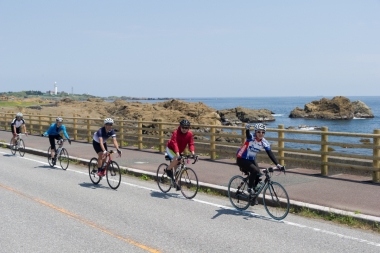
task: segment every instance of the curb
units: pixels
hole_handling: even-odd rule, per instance
[[[318,213],[329,215],[330,214],[335,214],[348,217],[351,217],[371,225],[376,224],[380,224],[380,217],[372,216],[371,215],[359,214],[354,212],[342,210],[334,208],[317,205],[293,200],[290,199],[290,208],[299,209],[305,208],[309,209]],[[149,177],[154,180],[156,179],[156,173],[141,170],[128,167],[120,166],[120,168],[124,170],[124,173],[129,174],[136,176],[140,176],[144,175]],[[201,182],[199,182],[199,188],[206,190],[211,189],[219,193],[224,196],[228,197],[228,191],[227,187],[212,184]],[[34,154],[34,155],[43,156],[47,157],[47,151],[40,150],[31,148],[26,148],[25,153]],[[85,159],[77,157],[70,156],[70,160],[75,160],[79,162],[84,165],[88,165],[90,160]],[[6,145],[6,148],[10,148],[8,143],[0,142],[2,146]],[[261,200],[261,197],[258,198]]]

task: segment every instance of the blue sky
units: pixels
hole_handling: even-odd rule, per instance
[[[173,1],[125,1],[38,1],[0,0],[0,91],[42,90],[53,90],[56,81],[58,90],[82,94],[87,93],[99,96],[176,97],[318,96],[380,96],[380,1],[338,1],[190,1],[181,0]]]

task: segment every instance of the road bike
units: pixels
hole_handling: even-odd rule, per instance
[[[103,169],[104,169],[108,184],[112,189],[117,189],[119,186],[121,182],[121,173],[119,165],[114,161],[112,159],[112,154],[116,153],[112,149],[105,154],[106,158],[106,160],[103,164]],[[88,166],[90,179],[95,185],[99,183],[102,178],[103,177],[98,175],[98,158],[94,157],[90,160],[90,162]]]
[[[56,144],[58,147],[58,149],[56,149],[55,154],[53,158],[51,156],[51,147],[50,145],[47,152],[48,156],[48,162],[51,167],[53,167],[55,166],[57,161],[59,161],[60,165],[63,170],[65,170],[67,169],[69,165],[70,159],[67,149],[63,148],[64,139],[59,139],[61,140],[57,140]]]
[[[23,157],[25,153],[25,144],[23,138],[22,140],[22,135],[26,135],[21,133],[20,133],[16,135],[15,140],[15,145],[12,140],[11,138],[10,145],[11,152],[14,156],[18,150],[21,157]]]
[[[173,171],[173,176],[174,180],[173,181],[167,174],[168,163],[163,163],[158,166],[156,177],[157,183],[161,191],[165,193],[169,191],[173,187],[177,184],[179,186],[183,196],[188,199],[194,198],[198,191],[199,187],[198,179],[196,174],[194,170],[186,166],[190,158],[195,160],[191,163],[194,164],[198,161],[198,156],[189,155],[185,156],[181,156],[179,160],[179,165],[172,169]],[[171,161],[168,155],[165,155],[165,160]]]
[[[289,198],[287,193],[283,186],[280,184],[271,180],[271,175],[274,170],[273,166],[263,170],[262,171],[265,177],[264,182],[260,181],[257,188],[252,193],[248,193],[248,180],[249,176],[246,172],[246,177],[238,175],[232,177],[228,184],[228,196],[231,203],[235,208],[239,210],[243,210],[247,209],[251,205],[255,205],[258,197],[262,191],[262,199],[264,207],[267,212],[269,216],[276,220],[281,220],[285,218],[289,212],[290,206]],[[285,172],[285,167],[282,167],[281,171]]]

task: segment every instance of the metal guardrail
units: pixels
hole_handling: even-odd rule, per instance
[[[322,127],[320,131],[310,131],[286,129],[280,124],[277,129],[271,128],[266,131],[273,134],[265,138],[278,144],[272,146],[272,150],[277,153],[277,158],[281,164],[299,163],[304,164],[311,164],[320,167],[322,175],[327,175],[330,167],[339,167],[372,172],[372,182],[380,182],[380,129],[375,129],[372,134],[361,133],[329,132],[327,127]],[[135,145],[140,149],[153,146],[160,152],[164,152],[166,143],[170,137],[173,130],[177,128],[178,123],[165,122],[161,121],[123,120],[115,118],[115,127],[118,132],[118,139],[120,146]],[[195,136],[196,150],[209,155],[211,159],[216,160],[220,155],[234,157],[237,149],[245,139],[245,126],[223,126],[215,124],[212,125],[191,124]],[[93,134],[103,125],[103,119],[96,118],[59,115],[64,118],[64,123],[70,136],[75,140],[84,140],[91,143]],[[27,125],[28,132],[32,134],[41,134],[46,131],[49,125],[54,122],[57,115],[24,115]],[[14,116],[15,112],[0,112],[0,129],[10,130],[10,123]],[[328,141],[329,137],[361,138],[367,141],[363,143]],[[336,152],[332,147],[347,147],[351,149],[363,149],[367,151],[363,154],[356,154],[348,152]],[[318,149],[287,147],[292,144],[296,144],[317,147]],[[228,138],[236,142],[226,142],[221,139]],[[307,135],[313,135],[314,139],[307,139]],[[264,158],[260,153],[259,157]]]

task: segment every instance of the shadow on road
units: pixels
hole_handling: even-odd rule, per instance
[[[84,182],[79,184],[82,188],[83,187],[93,189],[99,189],[104,188],[111,189],[107,186],[109,185],[105,186],[101,184],[100,183],[96,185],[92,183]]]
[[[257,219],[266,220],[275,222],[279,222],[280,221],[276,221],[268,217],[266,217],[262,215],[256,214],[252,212],[248,211],[241,211],[232,209],[228,209],[224,208],[221,207],[220,209],[216,210],[217,213],[210,219],[214,219],[220,217],[218,216],[225,215],[229,215],[240,216],[247,220],[250,219],[254,218]]]

